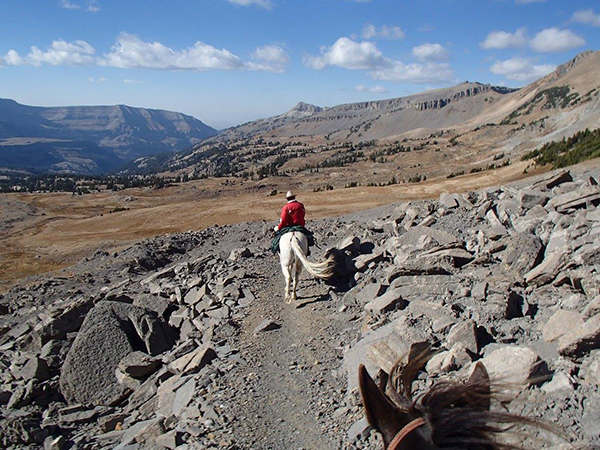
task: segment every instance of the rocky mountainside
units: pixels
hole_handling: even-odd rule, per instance
[[[302,102],[300,102],[290,110],[280,115],[272,117],[249,122],[241,125],[223,130],[219,134],[215,139],[217,141],[224,140],[233,141],[252,137],[262,133],[268,132],[298,120],[313,116],[315,114],[323,111],[323,108]]]
[[[321,448],[382,448],[365,421],[356,388],[357,366],[363,362],[374,377],[379,369],[386,371],[412,346],[428,341],[438,351],[412,386],[417,393],[439,380],[464,379],[474,361],[482,361],[494,382],[502,383],[502,402],[492,407],[543,420],[560,434],[555,435],[533,427],[520,434],[507,433],[507,442],[529,448],[600,447],[599,415],[600,411],[600,203],[599,170],[579,170],[555,172],[518,184],[465,194],[442,194],[438,200],[403,203],[339,218],[309,222],[319,241],[312,258],[334,253],[337,275],[328,283],[303,278],[296,306],[285,305],[278,258],[269,253],[270,223],[248,223],[160,237],[112,254],[100,251],[59,275],[26,281],[0,297],[0,442],[7,448]]]
[[[326,108],[315,107],[301,102],[287,113],[267,119],[263,119],[225,130],[218,135],[216,141],[234,141],[261,135],[265,138],[286,137],[326,136],[331,140],[348,140],[352,142],[386,138],[418,128],[436,129],[455,126],[471,119],[485,110],[488,106],[514,90],[477,83],[465,82],[453,87],[440,89],[405,97],[386,100],[347,104]],[[460,104],[460,108],[454,106],[459,100],[463,100]]]
[[[468,82],[452,87],[396,99],[348,104],[323,109],[301,108],[298,112],[250,123],[226,131],[185,151],[159,158],[155,157],[140,158],[127,169],[131,172],[179,171],[198,176],[224,175],[245,176],[252,174],[286,175],[303,171],[308,185],[316,185],[318,176],[305,174],[323,173],[331,167],[330,178],[337,177],[338,168],[347,166],[356,177],[353,181],[382,183],[391,180],[428,179],[492,167],[498,159],[507,164],[520,158],[524,153],[552,141],[557,141],[587,129],[594,130],[600,127],[600,81],[595,75],[600,69],[600,52],[585,52],[559,67],[551,74],[519,90],[514,90]],[[373,180],[374,174],[385,174],[386,180]],[[420,157],[412,156],[410,152],[418,152]]]
[[[124,105],[108,106],[52,107],[45,108],[22,105],[7,99],[0,99],[0,168],[21,169],[36,171],[64,171],[84,173],[98,173],[114,169],[135,158],[156,153],[181,150],[215,134],[215,130],[195,118],[176,112],[129,107]]]
[[[356,103],[336,106],[305,118],[299,119],[274,131],[273,135],[285,137],[313,135],[327,136],[331,140],[347,139],[353,142],[387,138],[420,128],[434,130],[456,126],[475,117],[513,90],[477,83],[465,82],[451,88],[445,88],[405,97],[388,100]]]

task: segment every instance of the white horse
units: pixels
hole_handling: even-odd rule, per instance
[[[333,267],[334,259],[331,255],[326,261],[319,263],[309,261],[306,256],[308,252],[308,242],[306,236],[300,232],[289,232],[282,235],[279,243],[280,251],[280,262],[286,283],[285,292],[285,299],[288,304],[296,300],[296,291],[300,275],[303,267],[314,277],[325,279],[329,278],[333,273]]]

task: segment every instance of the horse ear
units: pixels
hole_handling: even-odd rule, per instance
[[[379,388],[370,376],[363,364],[359,365],[359,386],[367,420],[373,427],[383,435],[385,447],[387,447],[400,429],[401,425],[399,417],[401,414],[393,403],[389,399]]]
[[[475,395],[465,394],[465,401],[471,405],[483,410],[489,410],[491,405],[491,394],[490,379],[488,373],[483,364],[479,361],[475,365],[467,382],[467,385],[475,387],[471,392]]]
[[[379,389],[380,391],[385,393],[386,387],[388,383],[389,377],[389,375],[384,371],[380,369],[377,375],[379,379]]]

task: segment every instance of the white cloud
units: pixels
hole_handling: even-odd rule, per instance
[[[373,42],[357,42],[345,37],[341,37],[330,47],[322,47],[320,56],[305,55],[303,62],[305,66],[317,70],[321,70],[330,66],[334,66],[352,70],[368,70],[371,77],[378,80],[415,83],[446,83],[454,81],[452,69],[449,64],[432,62],[408,64],[385,57]]]
[[[265,45],[267,46],[260,47],[256,49],[252,56],[255,59],[263,61],[281,64],[285,64],[289,62],[289,57],[281,46],[277,45]]]
[[[389,91],[385,88],[382,86],[375,86],[369,91],[376,93],[388,93]]]
[[[98,0],[86,0],[84,4],[87,10],[87,11],[96,13],[102,9],[98,5]],[[69,0],[62,0],[60,4],[62,8],[67,9],[82,9],[82,5],[78,3],[72,2]]]
[[[199,71],[240,69],[244,68],[244,64],[240,58],[225,49],[220,50],[198,40],[193,46],[182,50],[174,50],[158,42],[145,42],[136,36],[125,33],[121,33],[112,48],[110,53],[106,54],[98,61],[99,65],[123,68],[136,68],[162,70],[194,70]]]
[[[62,0],[61,5],[62,8],[67,9],[80,9],[80,5],[73,3],[72,3],[68,0]]]
[[[374,43],[370,42],[357,42],[345,37],[341,37],[330,47],[325,47],[321,48],[321,56],[306,55],[303,61],[304,65],[315,70],[321,70],[329,66],[336,66],[352,70],[369,69],[373,69],[387,65],[387,61]]]
[[[497,61],[492,65],[490,69],[492,73],[506,77],[507,79],[524,82],[534,81],[546,75],[554,70],[556,66],[544,64],[545,65],[535,65],[531,58],[514,57],[504,61]]]
[[[385,87],[381,86],[368,87],[364,85],[357,85],[355,89],[359,92],[383,93],[387,93],[389,92]]]
[[[404,82],[422,84],[427,83],[438,84],[442,84],[454,82],[453,71],[448,63],[437,63],[429,62],[422,64],[419,63],[405,64],[399,61],[394,61],[391,67],[373,71],[369,73],[374,79],[388,81]]]
[[[526,45],[528,40],[526,28],[520,28],[514,33],[503,31],[496,31],[489,33],[484,41],[479,46],[484,49],[502,49],[522,47]]]
[[[88,80],[91,83],[105,83],[109,81],[107,78],[103,77],[97,78],[89,77]]]
[[[591,8],[588,10],[580,10],[576,11],[573,15],[572,20],[584,24],[591,25],[596,27],[600,27],[600,14],[595,14]]]
[[[425,44],[420,45],[413,48],[412,51],[413,56],[420,61],[445,61],[449,59],[449,55],[447,50],[442,45],[438,44],[425,43]]]
[[[290,59],[281,45],[267,45],[256,49],[251,55],[257,61],[247,62],[225,49],[219,49],[199,41],[192,46],[181,50],[174,50],[158,42],[146,42],[134,35],[121,32],[110,52],[99,57],[95,57],[96,50],[88,43],[80,40],[69,42],[57,40],[44,52],[34,45],[27,56],[21,56],[14,50],[9,50],[4,57],[0,57],[0,65],[7,66],[27,65],[40,66],[44,64],[57,65],[94,65],[124,68],[135,68],[161,70],[190,70],[197,71],[245,69],[282,73]],[[101,78],[93,81],[101,83]]]
[[[405,34],[401,27],[395,26],[388,26],[384,25],[378,28],[371,24],[367,24],[363,27],[362,36],[365,39],[371,39],[376,38],[390,40],[397,40],[405,38]]]
[[[253,5],[266,9],[271,9],[274,7],[274,3],[270,0],[226,0],[229,2],[237,5],[244,6],[253,6]]]
[[[257,48],[251,55],[253,59],[258,61],[261,63],[246,63],[251,70],[263,70],[280,73],[285,72],[285,66],[289,63],[290,59],[283,47],[279,45],[272,44]]]
[[[26,64],[25,60],[14,50],[10,49],[7,53],[4,58],[4,63],[7,65],[12,66],[16,66]]]
[[[125,84],[131,84],[138,85],[143,84],[143,81],[136,80],[130,79],[124,79],[123,82]]]
[[[94,60],[95,49],[91,45],[84,41],[78,40],[70,43],[63,40],[55,40],[47,51],[43,51],[33,45],[28,56],[22,57],[14,50],[9,50],[4,59],[7,65],[30,65],[38,67],[44,64],[48,64],[56,66],[63,65],[85,65],[92,64]]]
[[[98,5],[98,1],[96,0],[88,0],[86,1],[87,9],[88,11],[93,12],[95,13],[100,11],[101,9]]]
[[[536,34],[536,36],[531,40],[530,45],[532,49],[538,52],[560,52],[570,50],[577,47],[585,45],[586,41],[582,38],[569,30],[563,30],[552,27],[544,30]]]

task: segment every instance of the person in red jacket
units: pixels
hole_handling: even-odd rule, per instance
[[[307,237],[309,248],[307,256],[310,256],[310,246],[316,245],[315,244],[314,234],[305,228],[305,209],[303,204],[296,200],[295,195],[292,191],[288,191],[286,195],[287,202],[281,212],[280,223],[274,227],[275,236],[272,241],[271,250],[276,254],[279,250],[279,240],[282,234],[292,231],[299,231]]]
[[[292,191],[288,191],[286,195],[287,204],[282,208],[279,225],[275,227],[275,231],[281,230],[282,228],[294,226],[305,226],[305,209],[303,204],[296,200],[295,195]]]

